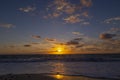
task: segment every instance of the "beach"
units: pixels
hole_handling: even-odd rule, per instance
[[[71,75],[67,75],[53,74],[9,74],[5,75],[1,75],[0,77],[0,80],[115,80],[111,78],[101,78],[103,77],[100,78],[94,77],[80,76],[71,76],[73,75],[69,76]]]

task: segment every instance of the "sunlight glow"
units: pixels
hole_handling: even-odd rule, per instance
[[[57,52],[62,52],[62,49],[60,48],[58,48]]]
[[[59,49],[58,52],[59,52],[63,51]]]
[[[54,48],[51,48],[51,51],[54,51],[50,54],[58,54],[56,55],[66,54],[70,51],[68,47],[65,45],[57,44],[52,47]]]
[[[54,78],[58,79],[62,79],[63,77],[63,75],[58,74],[54,76],[56,77]]]
[[[54,48],[52,48],[53,54],[59,54],[57,55],[62,54],[65,52],[65,46],[63,45],[54,45]]]

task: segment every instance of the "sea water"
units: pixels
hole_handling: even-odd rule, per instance
[[[120,79],[120,55],[33,55],[35,56],[31,55],[5,55],[3,56],[4,55],[0,56],[0,74],[30,74],[37,73],[51,74],[55,74],[72,75],[78,75],[94,77],[98,77],[113,78]]]

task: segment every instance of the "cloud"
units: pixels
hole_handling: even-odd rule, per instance
[[[13,28],[15,25],[7,23],[0,23],[0,27],[7,28]]]
[[[56,39],[48,38],[44,39],[49,42],[53,42],[57,40]]]
[[[79,18],[80,15],[76,14],[77,15],[72,15],[68,17],[64,18],[64,21],[67,23],[73,23],[71,24],[76,23],[83,21],[85,20]]]
[[[92,0],[80,0],[82,6],[86,7],[90,7],[92,4]]]
[[[99,39],[111,39],[116,36],[116,34],[104,33],[102,35],[101,33],[99,37],[101,38]]]
[[[30,6],[26,6],[28,7],[19,8],[20,11],[24,12],[28,13],[26,12],[31,12],[36,10],[36,7]]]
[[[89,22],[82,22],[83,25],[89,25],[91,23]]]
[[[103,22],[108,24],[113,22],[114,21],[120,21],[120,17],[115,17],[111,18],[104,20],[105,21]]]
[[[44,39],[49,42],[55,42],[56,40],[57,39],[48,38]]]
[[[88,12],[89,11],[86,11],[81,14],[84,15],[82,16],[89,17]]]
[[[66,45],[77,45],[75,46],[79,45],[79,41],[83,40],[81,39],[83,38],[75,38],[71,40],[67,42],[66,41]]]
[[[53,13],[53,17],[58,17],[62,14],[59,13]]]
[[[36,45],[37,44],[41,44],[37,42],[33,42],[30,44]]]
[[[80,45],[76,45],[75,48],[80,48],[86,45],[84,44],[78,44]]]
[[[79,37],[77,38],[75,38],[71,41],[79,41],[83,40],[83,38]]]
[[[80,43],[77,41],[72,40],[68,42],[67,41],[66,45],[78,45]]]
[[[98,41],[97,43],[93,44],[81,44],[83,45],[80,49],[84,51],[94,51],[92,52],[96,51],[95,52],[97,51],[97,53],[101,51],[104,51],[102,50],[106,47],[100,44],[102,44],[102,43]],[[78,48],[79,48],[79,47],[78,46]]]
[[[67,14],[71,14],[75,12],[75,5],[71,4],[73,3],[68,2],[68,0],[54,0],[53,4],[52,5],[56,7],[54,8],[56,11],[57,12],[63,12]]]
[[[119,50],[120,52],[120,40],[111,40],[107,41],[101,42],[101,45],[99,46],[103,46],[100,48],[103,50],[110,50],[115,51]]]
[[[42,37],[37,35],[32,35],[32,38],[36,39],[40,39]]]
[[[50,2],[52,3],[46,8],[48,15],[44,16],[45,19],[52,18],[58,18],[59,16],[59,18],[67,23],[73,23],[71,24],[77,23],[83,21],[83,17],[88,17],[89,16],[88,13],[87,9],[86,11],[82,8],[86,7],[90,7],[92,5],[92,1],[90,0],[78,0],[78,3],[73,3],[72,1],[68,0],[51,0],[54,2]]]
[[[112,28],[111,27],[110,32],[120,32],[120,28]]]
[[[80,35],[80,32],[72,32],[72,34],[76,35]]]
[[[23,46],[25,47],[31,47],[32,45],[27,44],[25,45]]]

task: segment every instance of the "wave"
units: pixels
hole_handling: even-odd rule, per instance
[[[0,62],[38,62],[53,61],[59,61],[70,62],[85,61],[90,62],[88,61],[97,62],[112,61],[120,61],[120,55],[119,54],[115,55],[82,55],[78,54],[80,55],[0,55]]]

